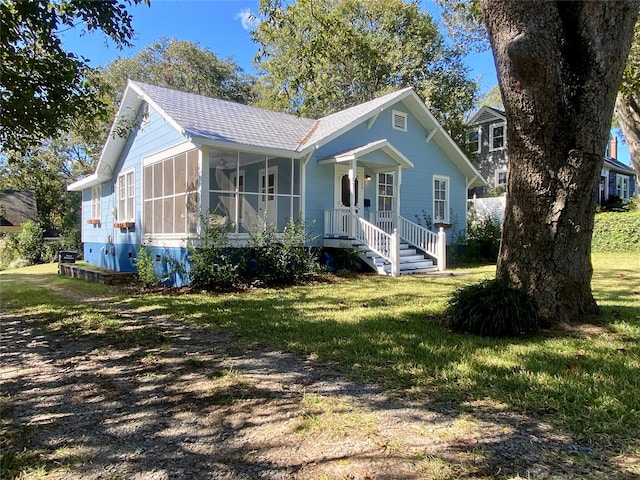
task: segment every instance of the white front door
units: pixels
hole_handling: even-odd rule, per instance
[[[277,228],[277,166],[267,168],[269,169],[265,173],[265,169],[260,169],[259,175],[260,181],[260,187],[259,206],[261,218],[265,220],[267,226],[273,226]]]
[[[349,167],[345,165],[336,165],[335,170],[335,185],[334,189],[335,195],[335,208],[350,208],[351,204],[351,185],[349,175]],[[356,169],[355,188],[355,199],[354,206],[357,214],[361,215],[362,211],[360,207],[363,201],[364,191],[364,168],[359,167]]]

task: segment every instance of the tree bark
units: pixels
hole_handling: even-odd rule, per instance
[[[541,319],[549,324],[584,321],[599,310],[591,290],[591,242],[598,187],[616,94],[627,57],[640,2],[631,0],[605,1],[560,1],[480,0],[493,52],[507,119],[508,170],[506,207],[501,246],[496,275],[529,292],[537,302]]]
[[[615,106],[615,115],[621,128],[630,153],[632,164],[637,176],[637,180],[640,180],[640,92],[633,94],[625,94],[621,92],[617,95]],[[636,183],[636,190],[639,203],[640,201],[640,186]]]

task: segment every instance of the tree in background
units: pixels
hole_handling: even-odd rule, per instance
[[[102,79],[109,87],[115,101],[119,101],[128,79],[135,80],[183,91],[246,104],[251,103],[254,79],[243,71],[231,58],[221,59],[212,51],[195,43],[173,39],[161,38],[142,50],[133,57],[117,59],[102,70]]]
[[[47,229],[57,229],[66,237],[78,239],[80,223],[80,201],[77,192],[66,192],[66,185],[93,171],[107,137],[128,78],[195,93],[246,103],[250,102],[253,79],[242,72],[241,68],[230,59],[220,60],[214,53],[191,42],[161,39],[129,58],[119,58],[104,68],[87,72],[89,82],[93,85],[100,108],[96,110],[89,109],[78,113],[75,119],[49,137],[20,151],[8,151],[0,162],[0,188],[35,189],[41,225]]]
[[[462,63],[460,51],[448,46],[428,13],[419,9],[419,2],[351,0],[301,0],[285,5],[279,0],[261,0],[259,12],[261,21],[253,32],[253,37],[260,47],[256,60],[260,75],[257,87],[260,106],[317,118],[371,99],[402,87],[412,86],[445,128],[454,136],[462,133],[463,116],[473,105],[478,85],[467,78],[467,71]]]
[[[615,116],[622,131],[629,150],[633,166],[637,174],[640,176],[640,19],[636,24],[634,34],[634,40],[628,57],[627,62],[619,92],[616,99],[615,110]],[[638,200],[640,201],[640,188],[636,187],[637,189]]]
[[[76,118],[88,111],[97,112],[103,108],[98,92],[87,78],[91,70],[86,59],[64,50],[59,35],[62,30],[70,28],[80,28],[84,32],[101,31],[119,47],[129,46],[133,33],[131,18],[126,9],[126,4],[118,0],[106,0],[91,2],[82,0],[34,1],[4,0],[0,5],[0,60],[3,68],[0,77],[0,92],[2,115],[0,119],[0,143],[4,151],[17,151],[38,144],[41,140],[57,136],[59,131],[66,131]],[[149,4],[149,0],[127,0],[127,4],[144,2]]]
[[[507,119],[508,168],[507,199],[501,249],[497,267],[497,277],[526,290],[536,300],[542,319],[552,323],[567,321],[580,322],[599,311],[590,287],[592,272],[590,253],[598,184],[617,91],[631,42],[640,2],[632,0],[606,1],[560,1],[530,2],[494,0],[480,0],[494,57]]]

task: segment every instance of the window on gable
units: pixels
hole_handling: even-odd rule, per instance
[[[403,112],[393,110],[392,114],[393,128],[397,130],[407,131],[407,114]]]
[[[394,192],[394,173],[383,173],[378,175],[378,211],[392,211]]]
[[[449,223],[449,181],[448,177],[433,176],[433,186],[434,212],[433,216],[434,222]]]
[[[102,185],[92,186],[91,193],[91,219],[101,219],[101,205],[102,189]]]
[[[505,133],[506,135],[505,126],[504,122],[498,124],[494,124],[490,126],[490,150],[504,149],[506,141]]]
[[[118,222],[135,222],[135,182],[134,171],[132,170],[119,175],[117,183],[118,187],[118,205],[117,218]]]
[[[469,153],[480,153],[480,132],[479,127],[475,127],[467,132],[467,148]]]

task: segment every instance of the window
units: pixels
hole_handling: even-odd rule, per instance
[[[238,172],[231,172],[230,178],[234,192],[236,192],[233,203],[231,205],[231,215],[235,222],[242,222],[244,219],[244,208],[245,199],[243,194],[245,191],[245,172],[243,169]]]
[[[622,199],[626,199],[629,198],[629,177],[624,176],[620,175],[616,175],[616,195]]]
[[[378,175],[378,211],[392,211],[394,192],[394,173],[383,173]]]
[[[92,187],[91,192],[92,197],[91,200],[91,214],[90,219],[101,219],[101,208],[102,186],[98,185]]]
[[[505,146],[505,123],[501,123],[497,124],[490,125],[490,150],[494,150],[503,149]]]
[[[403,112],[393,110],[392,115],[392,125],[394,129],[403,131],[407,131],[407,114]]]
[[[196,233],[199,210],[199,197],[198,193],[199,185],[199,154],[197,149],[178,154],[145,166],[143,195],[144,201],[144,233],[154,236],[166,234],[175,234]]]
[[[480,133],[479,126],[467,132],[467,148],[470,153],[480,153]]]
[[[498,170],[496,173],[496,187],[501,187],[506,188],[507,180],[507,171],[505,170]]]
[[[449,206],[448,201],[449,191],[449,179],[445,177],[434,176],[434,180],[433,184],[434,188],[434,214],[433,216],[434,222],[444,223],[448,223],[449,217]]]
[[[118,176],[118,201],[117,222],[135,222],[135,182],[134,171],[131,170]]]

